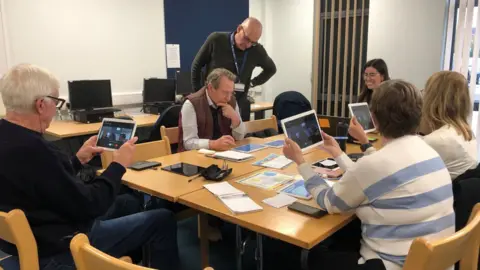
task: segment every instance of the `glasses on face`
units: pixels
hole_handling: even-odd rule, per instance
[[[246,41],[246,42],[251,44],[251,46],[257,46],[258,44],[258,42],[252,41],[248,36],[245,31],[243,27],[242,26],[243,36],[244,41]]]
[[[219,91],[222,95],[226,97],[230,97],[233,96],[233,90],[232,92],[230,91],[219,90]]]
[[[57,109],[61,109],[64,104],[66,100],[64,99],[59,98],[52,96],[48,95],[45,97],[52,99],[54,103],[55,104]]]
[[[365,78],[371,78],[375,77],[378,73],[379,72],[374,72],[370,73],[364,73],[363,76]]]

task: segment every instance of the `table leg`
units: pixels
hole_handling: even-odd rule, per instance
[[[256,233],[256,242],[257,246],[256,249],[255,258],[256,262],[257,270],[263,270],[263,249],[262,236],[260,233]]]
[[[199,219],[200,237],[200,241],[201,263],[201,269],[203,269],[209,266],[209,250],[208,229],[209,231],[208,219],[207,214],[203,213],[199,213],[198,217]]]
[[[247,235],[246,239],[244,241],[242,238],[242,228],[238,225],[236,225],[236,266],[237,270],[242,270],[243,266],[243,255],[245,251],[246,247],[247,244],[250,239],[250,235]]]
[[[309,269],[308,260],[309,254],[309,250],[307,249],[302,249],[301,254],[301,269],[303,270],[307,270]]]
[[[259,110],[261,111],[256,111],[254,114],[254,120],[263,119],[265,118],[265,110]]]

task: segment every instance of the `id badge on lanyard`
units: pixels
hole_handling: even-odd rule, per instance
[[[244,69],[248,54],[248,51],[245,51],[241,66],[239,67],[237,59],[234,48],[234,34],[233,32],[230,36],[230,41],[232,54],[237,73],[237,80],[235,83],[234,90],[238,92],[244,92],[245,90],[245,84],[241,83],[240,80],[240,76],[243,70]]]

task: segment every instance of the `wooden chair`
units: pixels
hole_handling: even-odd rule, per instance
[[[170,144],[175,144],[179,142],[179,128],[177,127],[166,128],[165,126],[161,126],[160,131],[162,141],[163,140],[165,140],[166,136],[169,140]]]
[[[447,238],[434,241],[429,241],[423,238],[418,238],[414,240],[411,246],[404,265],[404,270],[429,270],[446,269],[452,266],[460,260],[460,270],[470,270],[477,269],[478,265],[480,230],[480,203],[475,205],[468,223],[464,228]]]
[[[277,132],[278,132],[277,119],[273,114],[270,119],[263,119],[250,121],[244,122],[246,130],[246,133],[252,133],[262,131],[268,129],[273,129]]]
[[[85,234],[78,234],[71,240],[70,247],[75,263],[77,270],[89,270],[93,269],[112,270],[150,270],[153,268],[141,267],[143,266],[134,265],[129,257],[123,257],[119,259],[113,257],[101,251],[90,245],[88,238]],[[203,270],[212,270],[214,269],[209,267]]]
[[[16,209],[7,213],[3,212],[0,212],[0,239],[8,242],[16,246],[18,253],[19,261],[21,270],[39,270],[39,261],[36,241],[34,237],[26,217],[23,211],[18,209]]]
[[[133,160],[134,162],[160,157],[171,154],[170,141],[169,143],[168,138],[160,141],[156,141],[138,144],[137,143],[136,147]],[[113,161],[113,151],[104,151],[101,156],[102,167],[103,169],[107,168],[109,164]]]

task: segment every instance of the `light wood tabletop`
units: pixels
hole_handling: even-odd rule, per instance
[[[256,102],[253,104],[251,104],[251,110],[252,114],[254,112],[262,111],[266,110],[273,109],[273,103],[269,102]]]
[[[193,177],[187,177],[166,171],[157,168],[157,171],[152,169],[141,171],[135,171],[128,169],[122,179],[124,183],[132,188],[160,198],[166,199],[173,202],[177,201],[180,196],[203,189],[203,185],[212,182],[206,180],[202,177],[196,178],[189,182],[187,181]],[[194,150],[175,154],[153,159],[150,160],[160,162],[162,167],[183,162],[199,166],[206,167],[215,164],[222,168],[223,160],[215,159],[201,154]],[[254,153],[255,158],[242,162],[233,162],[227,161],[228,166],[233,169],[231,174],[226,179],[234,179],[246,174],[261,170],[264,168],[252,165],[252,163],[259,159],[266,157],[269,153],[275,153],[280,154],[281,149],[277,149],[267,148]],[[262,143],[264,140],[257,138],[250,138],[237,142],[238,146],[250,143]]]
[[[95,123],[87,124],[70,120],[55,120],[51,122],[50,127],[46,130],[46,134],[59,138],[66,138],[78,136],[88,135],[92,135],[98,133],[102,123]],[[138,127],[142,127],[153,126],[160,115],[142,114],[133,116],[132,117],[136,122]]]
[[[343,214],[327,215],[318,219],[294,212],[289,210],[285,207],[277,209],[262,202],[264,199],[272,197],[276,195],[277,191],[266,190],[250,186],[237,183],[237,181],[265,170],[263,169],[228,181],[235,187],[243,191],[258,204],[264,207],[262,211],[251,213],[235,215],[219,200],[215,196],[205,189],[199,190],[180,197],[179,202],[197,210],[216,216],[245,228],[252,230],[261,234],[281,240],[306,249],[310,249],[337,231],[348,223],[354,218],[354,214]],[[315,150],[304,155],[306,162],[311,163],[329,157],[329,154],[319,149]],[[292,164],[279,172],[294,175],[298,174],[296,165]],[[347,153],[361,153],[359,145],[347,144]],[[299,202],[307,204],[314,207],[319,207],[314,200],[305,200],[299,199]],[[269,141],[282,138],[283,134],[277,136],[265,139]],[[381,147],[380,142],[376,142],[376,147]]]

